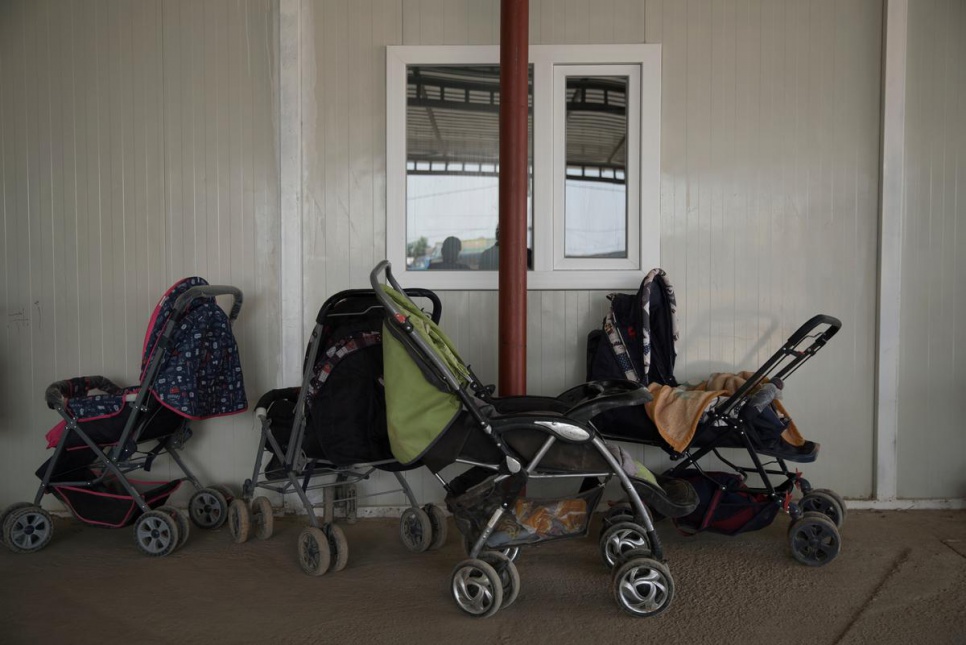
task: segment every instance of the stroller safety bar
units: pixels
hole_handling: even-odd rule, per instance
[[[110,395],[116,395],[121,393],[124,389],[102,376],[87,376],[58,381],[47,387],[45,394],[45,400],[50,409],[55,410],[64,408],[67,398],[74,397],[87,397],[91,391],[98,390]]]
[[[600,380],[583,384],[569,390],[558,397],[565,401],[573,401],[574,395],[581,396],[580,400],[573,402],[571,407],[564,413],[565,416],[578,421],[588,421],[607,410],[629,406],[642,405],[653,400],[653,396],[644,385],[633,381],[609,380]]]

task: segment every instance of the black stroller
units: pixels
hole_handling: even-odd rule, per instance
[[[820,446],[803,438],[779,400],[785,381],[836,334],[842,323],[832,316],[818,315],[808,320],[769,358],[753,373],[745,372],[735,375],[716,374],[698,386],[679,385],[673,374],[677,333],[675,295],[665,272],[658,268],[647,274],[637,294],[610,294],[611,308],[601,329],[592,331],[588,338],[588,378],[624,377],[648,386],[655,399],[644,408],[608,411],[593,420],[604,436],[611,439],[659,446],[679,463],[665,474],[692,482],[701,501],[694,513],[673,521],[685,533],[709,531],[732,535],[769,526],[781,510],[793,520],[787,533],[793,558],[814,567],[828,563],[840,553],[840,530],[846,518],[845,500],[829,489],[813,489],[799,471],[790,471],[786,462],[807,463],[816,460]],[[700,460],[711,453],[733,472],[710,471],[702,467]],[[722,450],[731,448],[746,453],[752,465],[739,465],[725,458]],[[616,505],[605,523],[622,519],[630,510]],[[762,482],[757,486],[746,485],[747,475],[756,475]],[[796,487],[803,493],[799,500],[792,500]]]
[[[371,284],[387,312],[383,336],[388,429],[391,448],[399,463],[425,465],[445,486],[447,505],[464,537],[469,557],[454,568],[450,589],[459,608],[472,616],[485,617],[514,602],[521,586],[516,566],[506,552],[521,546],[562,538],[585,536],[606,483],[616,476],[627,495],[634,512],[608,529],[599,541],[601,558],[613,571],[612,588],[620,608],[634,616],[654,616],[668,609],[675,587],[645,501],[665,515],[679,516],[691,512],[698,501],[689,483],[671,479],[658,480],[622,450],[604,443],[589,420],[606,410],[641,404],[650,397],[642,385],[624,380],[587,383],[556,397],[494,397],[462,360],[441,330],[411,301],[392,276],[389,262],[383,261],[371,272]],[[543,479],[568,480],[582,485],[571,496],[540,500],[523,496],[527,483]],[[439,473],[450,464],[465,464],[471,467],[448,482]],[[387,287],[379,284],[384,271]]]
[[[357,499],[402,492],[410,503],[400,519],[400,539],[408,549],[415,552],[438,549],[446,542],[446,522],[442,510],[430,503],[421,508],[401,472],[416,466],[401,466],[394,458],[387,438],[383,378],[382,333],[383,309],[372,290],[347,290],[330,297],[320,309],[304,359],[302,386],[269,391],[257,402],[254,416],[261,432],[252,477],[243,484],[243,499],[234,500],[229,509],[229,528],[237,544],[247,541],[250,533],[263,540],[273,533],[273,508],[266,496],[253,497],[256,487],[282,494],[297,493],[311,523],[298,538],[299,563],[304,572],[316,576],[345,568],[348,560],[348,545],[342,529],[334,523],[337,512],[351,522],[355,520]],[[400,487],[362,495],[357,494],[355,485],[378,471],[391,471]],[[434,292],[417,288],[408,295],[429,301],[433,320],[439,321],[442,305]],[[321,522],[313,510],[319,506],[309,499],[308,491],[323,490],[323,517]]]
[[[236,341],[230,329],[242,306],[242,292],[231,286],[210,286],[203,278],[193,277],[176,282],[161,298],[152,315],[144,341],[140,386],[121,388],[102,376],[79,377],[54,383],[46,390],[46,403],[64,419],[47,434],[48,447],[55,448],[54,454],[37,471],[41,484],[32,503],[19,503],[7,508],[2,515],[3,541],[13,552],[36,552],[48,545],[54,531],[49,513],[39,505],[45,493],[52,493],[82,522],[96,526],[119,527],[133,523],[136,544],[140,551],[151,556],[166,556],[186,541],[190,526],[179,511],[165,502],[186,478],[197,489],[189,501],[189,516],[198,527],[215,528],[225,522],[230,492],[218,486],[203,488],[178,454],[191,436],[190,421],[245,411],[247,405]],[[133,480],[127,475],[140,469],[148,472],[161,454],[168,454],[183,472],[185,478],[157,482]],[[216,296],[231,295],[234,303],[228,316],[215,301]],[[140,446],[145,442],[155,443],[147,450]]]

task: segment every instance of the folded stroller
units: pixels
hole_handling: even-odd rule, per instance
[[[189,524],[178,511],[165,502],[186,478],[197,490],[189,500],[189,516],[198,527],[216,528],[225,521],[230,493],[222,487],[204,488],[178,454],[191,436],[190,421],[242,412],[247,406],[237,346],[230,327],[242,307],[242,292],[231,286],[210,286],[203,278],[193,277],[176,282],[161,298],[150,319],[143,347],[140,385],[122,388],[102,376],[79,377],[54,383],[46,389],[46,403],[64,419],[47,433],[48,447],[55,448],[54,454],[37,471],[41,484],[32,503],[17,503],[5,510],[2,517],[3,542],[14,552],[35,552],[47,546],[54,532],[49,513],[40,506],[43,495],[51,492],[82,522],[96,526],[119,527],[133,523],[136,545],[141,552],[153,556],[165,556],[184,543],[189,533]],[[127,476],[138,469],[148,472],[161,454],[169,455],[186,476],[172,481],[138,481]],[[234,300],[228,316],[214,298],[229,294]],[[154,446],[141,448],[148,441]]]
[[[372,290],[347,290],[330,297],[320,309],[304,359],[302,386],[269,391],[256,404],[255,417],[261,432],[252,477],[243,484],[243,499],[234,500],[229,509],[229,527],[236,543],[247,541],[250,532],[260,539],[267,539],[273,532],[273,512],[270,500],[264,496],[253,497],[256,487],[282,494],[296,492],[311,522],[298,538],[298,556],[301,569],[312,576],[343,569],[348,562],[348,545],[342,529],[334,523],[336,511],[341,511],[349,522],[354,521],[358,498],[402,492],[411,506],[402,513],[399,536],[406,547],[415,553],[440,548],[446,541],[446,522],[442,510],[430,503],[421,508],[401,472],[417,466],[400,466],[390,450],[386,427],[382,345],[383,308]],[[376,471],[391,471],[400,487],[358,496],[355,484],[370,477]],[[434,292],[417,288],[408,294],[430,302],[433,320],[439,321],[442,305]],[[308,498],[308,491],[323,490],[323,517],[321,522],[313,510],[318,506]]]
[[[620,608],[634,616],[654,616],[668,609],[675,587],[645,501],[667,516],[691,513],[697,500],[691,485],[677,480],[658,480],[625,453],[604,443],[589,420],[605,410],[640,404],[650,397],[642,385],[626,381],[602,381],[578,386],[556,398],[531,396],[497,398],[471,371],[436,324],[414,305],[392,276],[390,263],[383,261],[371,273],[372,286],[387,312],[383,334],[388,428],[391,450],[400,464],[424,464],[442,483],[447,493],[446,502],[464,536],[469,558],[459,563],[451,574],[451,592],[461,611],[483,618],[514,602],[521,586],[516,566],[506,552],[521,546],[562,538],[585,536],[606,483],[616,476],[630,500],[632,512],[609,528],[598,543],[604,564],[613,568],[613,590]],[[582,484],[569,498],[531,499],[523,494],[528,481],[553,478]],[[448,482],[439,473],[450,464],[467,464],[470,468]],[[386,286],[379,284],[384,271]]]
[[[594,419],[595,425],[609,439],[659,446],[679,463],[664,474],[690,481],[697,491],[701,502],[692,514],[673,520],[680,529],[689,533],[709,531],[732,535],[769,526],[781,510],[791,517],[788,539],[793,557],[806,565],[824,565],[836,557],[840,549],[840,531],[847,509],[841,496],[828,489],[814,489],[798,470],[791,472],[785,462],[807,463],[816,460],[820,445],[804,439],[779,400],[785,381],[828,342],[842,326],[837,318],[818,314],[804,323],[788,340],[753,373],[715,374],[699,385],[679,385],[673,374],[676,355],[674,344],[677,338],[675,293],[664,271],[656,268],[646,276],[637,294],[610,294],[611,308],[600,329],[592,331],[588,338],[588,378],[611,378],[618,376],[647,385],[654,398],[645,408],[607,411]],[[709,471],[699,463],[706,455],[713,454],[733,472]],[[752,465],[739,465],[724,457],[723,449],[735,449],[746,454]],[[616,506],[605,523],[627,515],[627,507]],[[760,485],[750,486],[745,481],[750,474],[760,478]],[[799,500],[792,500],[796,487],[803,494]]]

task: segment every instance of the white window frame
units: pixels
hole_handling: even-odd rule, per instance
[[[636,289],[649,270],[660,265],[660,181],[661,45],[636,44],[632,45],[550,45],[529,47],[529,62],[533,67],[534,98],[533,113],[534,166],[533,189],[533,227],[534,267],[527,275],[528,289]],[[628,95],[628,258],[565,258],[563,251],[564,203],[564,124],[562,120],[565,77],[569,71],[578,73],[592,69],[595,75],[625,75],[639,69],[640,75],[632,74]],[[497,290],[498,271],[406,271],[406,90],[408,65],[499,65],[499,46],[387,46],[387,198],[386,255],[404,286],[431,288],[437,290]]]

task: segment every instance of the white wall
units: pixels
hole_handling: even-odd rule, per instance
[[[662,191],[662,262],[679,294],[682,336],[678,376],[697,379],[713,370],[754,369],[806,318],[821,311],[843,319],[844,331],[789,384],[787,403],[807,437],[824,444],[821,459],[807,470],[814,481],[856,498],[871,494],[872,464],[877,195],[882,14],[880,2],[668,2],[530,1],[530,44],[662,42],[663,46]],[[499,36],[499,2],[412,0],[303,2],[302,69],[305,309],[313,312],[336,289],[365,286],[365,276],[385,249],[385,81],[384,44],[497,44]],[[531,291],[528,300],[528,392],[543,394],[561,390],[583,379],[584,339],[599,324],[606,307],[605,292]],[[496,378],[497,301],[495,292],[443,292],[444,328],[484,380]],[[425,495],[438,495],[439,484],[416,472],[410,477]],[[660,456],[649,450],[647,463],[660,463]]]
[[[963,473],[966,439],[958,406],[959,386],[966,378],[966,358],[961,346],[966,340],[962,322],[966,319],[966,263],[959,257],[966,246],[966,110],[966,6],[961,1],[912,1],[908,8],[908,50],[906,84],[905,157],[903,186],[901,303],[898,396],[898,496],[908,498],[966,498],[966,477]]]
[[[248,391],[255,396],[274,385],[279,349],[277,256],[278,222],[277,105],[277,7],[271,0],[198,2],[46,1],[19,0],[0,3],[0,266],[0,305],[4,324],[0,342],[0,505],[32,499],[38,483],[32,472],[48,457],[43,434],[60,419],[43,404],[44,388],[55,380],[98,373],[124,385],[137,381],[146,323],[158,298],[177,278],[199,274],[214,284],[233,284],[243,290],[246,301],[236,328]],[[243,464],[252,460],[251,416],[247,414],[199,424],[188,458],[208,480],[240,483]],[[163,477],[175,471],[162,465],[151,474]]]

